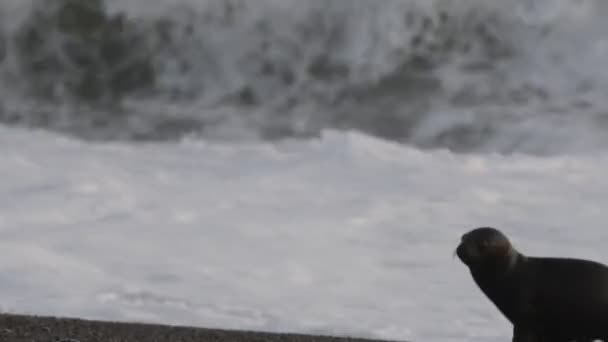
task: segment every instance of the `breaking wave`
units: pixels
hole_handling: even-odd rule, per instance
[[[185,138],[233,140],[249,140],[317,137],[324,129],[353,130],[423,148],[445,148],[458,152],[483,152],[551,154],[602,150],[608,147],[606,98],[608,74],[603,67],[608,29],[602,14],[608,10],[600,0],[506,0],[499,2],[468,0],[381,0],[255,0],[127,0],[73,0],[37,1],[11,0],[0,5],[3,26],[0,32],[0,122],[9,125],[49,129],[90,140],[169,141]]]

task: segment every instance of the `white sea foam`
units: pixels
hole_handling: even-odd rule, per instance
[[[152,144],[137,146],[122,143],[88,144],[43,133],[0,129],[0,249],[0,307],[8,311],[102,319],[185,324],[210,327],[348,335],[416,341],[500,341],[510,338],[510,325],[474,285],[465,267],[451,256],[462,232],[476,226],[493,225],[505,231],[521,250],[530,254],[585,257],[607,262],[604,204],[608,193],[603,169],[608,163],[608,155],[539,157],[520,155],[459,155],[444,151],[426,152],[355,133],[325,132],[319,140],[250,144],[233,144],[187,141],[177,144]]]
[[[37,103],[17,90],[29,80],[19,73],[13,49],[4,63],[3,120],[11,123],[56,129],[86,138],[167,140],[193,133],[207,139],[237,140],[254,138],[271,139],[298,136],[317,136],[324,128],[353,129],[422,148],[447,147],[454,151],[550,154],[576,153],[603,150],[607,147],[605,102],[608,76],[605,67],[607,25],[603,19],[608,10],[601,0],[514,0],[495,2],[480,1],[320,0],[308,1],[130,0],[126,1],[108,0],[108,12],[126,14],[152,43],[157,39],[153,23],[166,22],[170,37],[153,56],[157,74],[154,93],[147,96],[127,99],[121,115],[92,114],[88,109]],[[10,38],[29,12],[29,1],[9,0],[0,5],[6,35]],[[57,75],[53,79],[71,78],[75,75]],[[98,125],[100,115],[109,123]]]

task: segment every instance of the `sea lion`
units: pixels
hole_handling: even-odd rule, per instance
[[[515,249],[507,237],[500,230],[490,227],[480,227],[463,234],[455,253],[458,257],[469,269],[474,281],[484,294],[513,325],[513,342],[590,342],[596,340],[608,341],[608,266],[595,261],[569,258],[526,256]]]

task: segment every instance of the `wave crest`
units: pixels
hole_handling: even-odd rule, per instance
[[[174,4],[154,13],[139,13],[136,6],[115,6],[111,12],[102,0],[57,0],[52,3],[36,0],[15,29],[2,31],[6,44],[0,45],[3,87],[10,91],[3,96],[2,122],[48,128],[91,139],[171,140],[193,135],[211,139],[272,139],[316,136],[324,129],[352,129],[422,147],[445,147],[459,151],[490,150],[511,151],[520,149],[514,134],[505,132],[522,120],[521,106],[550,101],[551,85],[520,71],[529,66],[531,53],[539,41],[547,41],[554,29],[550,21],[530,26],[531,14],[525,18],[509,7],[514,1],[505,1],[499,5],[478,1],[386,1],[344,0],[276,1],[211,0]],[[526,129],[514,128],[518,133],[526,135]]]

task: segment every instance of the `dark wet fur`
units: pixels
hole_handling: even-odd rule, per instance
[[[513,248],[503,234],[493,228],[484,227],[476,229],[464,235],[455,253],[469,268],[475,282],[484,293],[513,325],[513,342],[560,342],[575,341],[584,342],[596,340],[608,341],[608,267],[598,262],[578,259],[538,257],[527,257]],[[498,241],[495,246],[510,246],[508,253],[499,253],[503,257],[490,256],[486,258],[491,252],[480,247],[480,241],[489,238]]]

